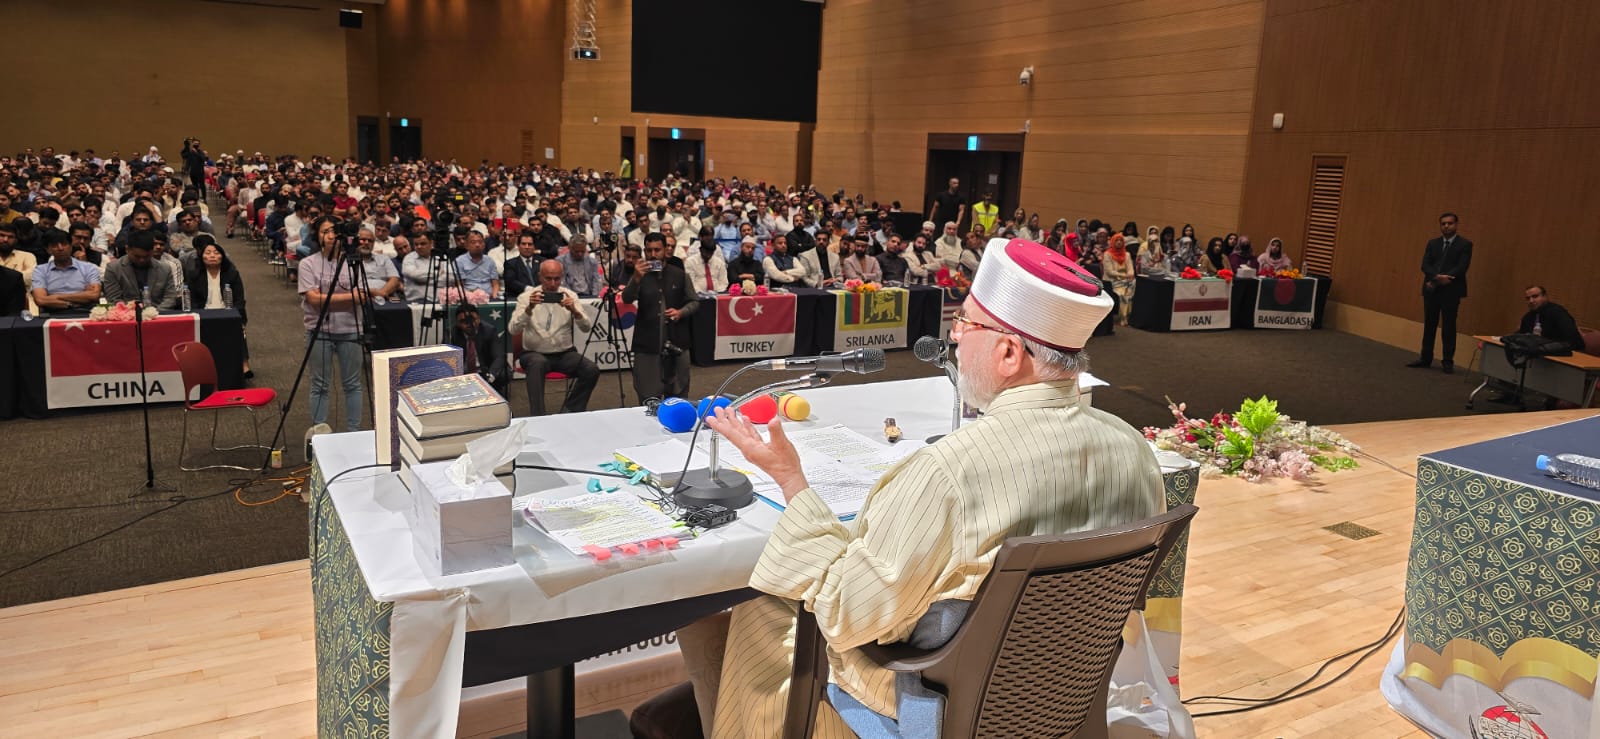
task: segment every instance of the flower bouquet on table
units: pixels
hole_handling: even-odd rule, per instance
[[[764,285],[758,285],[752,280],[745,280],[741,283],[734,283],[729,286],[727,293],[732,296],[763,296],[768,295],[770,291],[768,287]]]
[[[964,300],[970,289],[971,281],[967,276],[958,271],[953,272],[947,267],[942,267],[937,272],[935,278],[935,285],[943,289],[946,303],[959,303]]]
[[[1293,269],[1286,269],[1278,270],[1271,276],[1282,279],[1299,279],[1303,276],[1301,272],[1297,267]]]
[[[489,297],[487,293],[479,288],[464,292],[459,288],[455,287],[441,288],[437,294],[437,302],[444,304],[459,304],[463,302],[476,306],[485,304],[489,302]]]
[[[135,303],[130,302],[118,301],[114,304],[103,302],[90,309],[89,320],[94,321],[132,321],[136,319]],[[147,320],[152,320],[158,317],[159,311],[155,306],[146,306],[142,312],[142,319]]]
[[[1146,427],[1143,432],[1158,448],[1175,452],[1200,465],[1202,476],[1237,476],[1252,482],[1278,477],[1307,480],[1319,470],[1336,471],[1358,467],[1352,455],[1359,451],[1358,447],[1337,433],[1298,421],[1278,412],[1277,402],[1263,396],[1258,399],[1245,399],[1235,414],[1219,412],[1208,419],[1191,418],[1186,415],[1186,404],[1169,401],[1169,408],[1176,422],[1169,428]]]
[[[1189,280],[1198,280],[1203,278],[1204,276],[1199,270],[1193,267],[1185,267],[1178,276],[1182,279]]]
[[[869,282],[858,279],[845,280],[844,289],[848,292],[862,293],[877,292],[882,288],[881,284],[877,282]]]
[[[1216,271],[1216,277],[1230,283],[1235,275],[1231,269],[1223,268]]]

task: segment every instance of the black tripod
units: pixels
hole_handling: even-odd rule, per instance
[[[176,492],[175,486],[157,481],[154,468],[149,415],[149,385],[146,372],[145,350],[142,329],[144,307],[148,304],[142,300],[134,302],[135,314],[135,335],[140,367],[140,391],[145,450],[146,478],[142,487],[128,497],[135,497],[142,494],[158,492]]]
[[[457,263],[445,254],[438,253],[437,246],[431,261],[428,281],[424,289],[422,314],[419,322],[420,330],[415,345],[421,346],[444,343],[450,335],[445,321],[441,321],[441,310],[448,314],[449,308],[447,301],[439,300],[439,291],[454,286],[459,290],[464,290]],[[465,302],[464,292],[458,302]]]
[[[615,374],[617,381],[619,397],[618,408],[627,407],[623,374],[633,372],[633,355],[624,338],[618,306],[619,294],[607,287],[603,289],[599,300],[598,313],[606,318],[605,326],[596,320],[588,333],[581,353],[585,356],[590,356],[589,347],[598,340],[607,346],[615,359]]]
[[[265,470],[269,469],[272,450],[278,450],[287,418],[287,409],[291,408],[300,387],[313,350],[322,342],[332,343],[337,340],[322,335],[322,330],[330,311],[333,301],[333,294],[340,282],[340,275],[344,268],[346,260],[336,257],[329,284],[323,292],[323,302],[319,310],[318,316],[306,345],[294,382],[280,409],[280,419],[269,447],[268,455],[263,461],[260,469]],[[352,281],[351,286],[353,292],[355,286]],[[305,268],[303,262],[301,268]]]

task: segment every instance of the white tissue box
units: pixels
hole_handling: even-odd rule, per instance
[[[512,552],[512,494],[499,479],[491,479],[469,489],[453,483],[446,473],[452,462],[436,462],[411,467],[410,473],[417,484],[413,488],[413,536],[418,557],[425,570],[435,575],[450,575],[515,564]]]

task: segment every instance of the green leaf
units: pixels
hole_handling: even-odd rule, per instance
[[[1219,451],[1236,463],[1236,468],[1241,467],[1244,461],[1254,456],[1254,439],[1248,435],[1237,430],[1229,428],[1222,429],[1224,440],[1216,446]]]
[[[1250,432],[1252,436],[1259,437],[1265,434],[1276,425],[1281,417],[1277,409],[1277,402],[1269,399],[1265,395],[1256,400],[1248,399],[1244,400],[1234,419],[1238,425]]]
[[[1358,468],[1359,464],[1355,460],[1347,456],[1313,455],[1311,458],[1312,462],[1321,468],[1333,472]]]

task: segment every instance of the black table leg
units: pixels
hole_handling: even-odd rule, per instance
[[[527,676],[527,736],[531,739],[535,737],[549,737],[553,739],[570,739],[575,736],[575,706],[574,665],[569,664]]]

